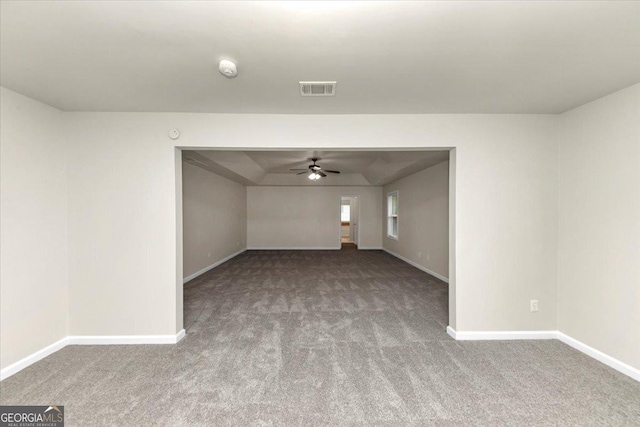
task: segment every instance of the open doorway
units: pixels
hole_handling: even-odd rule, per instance
[[[177,319],[180,325],[192,325],[199,317],[198,307],[203,302],[197,286],[211,279],[204,274],[239,255],[259,257],[271,251],[298,251],[290,255],[303,259],[321,254],[343,263],[350,259],[357,263],[361,259],[391,255],[449,284],[448,293],[439,304],[439,332],[447,323],[455,330],[455,150],[335,150],[331,151],[277,150],[258,151],[207,149],[190,148],[177,149],[176,168],[178,242],[177,276],[180,283],[177,295]],[[396,221],[402,223],[394,234],[398,240],[390,239],[387,229],[387,195],[395,191],[403,195],[397,200]],[[342,172],[314,180],[297,171],[317,155],[321,158],[321,167]],[[437,187],[438,217],[425,211],[425,199],[436,200],[426,192],[428,182]],[[431,228],[424,226],[427,222],[438,232],[437,236],[451,243],[434,248],[434,235],[423,235]],[[221,232],[220,236],[202,240],[204,229]],[[189,310],[183,309],[183,283],[191,282],[184,289],[192,288],[184,301]],[[448,175],[448,188],[435,183],[444,184]],[[428,220],[416,220],[428,213]],[[434,218],[445,218],[449,221],[435,221]],[[347,254],[339,249],[354,249]],[[442,163],[449,159],[449,168]],[[418,224],[417,232],[411,227]]]
[[[342,249],[357,249],[359,245],[359,196],[340,196],[340,240]]]

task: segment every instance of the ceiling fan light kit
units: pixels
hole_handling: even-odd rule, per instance
[[[309,173],[308,178],[313,181],[316,181],[327,176],[325,173],[340,174],[340,171],[330,170],[325,170],[315,163],[321,159],[317,158],[308,159],[314,162],[308,167]],[[307,170],[303,169],[289,169],[292,171],[303,171],[295,174],[297,175],[307,174]]]

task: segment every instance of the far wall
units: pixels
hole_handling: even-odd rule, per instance
[[[360,249],[380,249],[382,245],[382,187],[291,187],[261,186],[247,188],[248,226],[247,227],[248,249],[288,248],[340,249],[341,245],[340,240],[340,196],[359,196],[360,206]]]
[[[384,249],[403,257],[445,278],[449,276],[449,160],[441,163],[387,185],[383,189],[383,245]],[[388,237],[387,224],[387,194],[394,191],[399,191],[398,204],[398,241]]]
[[[183,161],[182,167],[183,203],[183,276],[186,278],[212,265],[241,250],[246,248],[247,234],[247,199],[245,186]]]

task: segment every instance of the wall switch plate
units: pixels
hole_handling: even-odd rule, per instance
[[[530,311],[533,312],[537,312],[539,311],[538,300],[531,300],[530,303]]]
[[[421,258],[421,252],[418,252],[418,257]]]

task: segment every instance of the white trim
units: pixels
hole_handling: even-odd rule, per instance
[[[339,250],[342,248],[340,247],[251,247],[246,250]]]
[[[553,339],[557,338],[557,331],[457,331],[449,326],[447,328],[447,333],[455,339],[458,340],[530,340]]]
[[[399,190],[395,190],[387,193],[387,210],[386,214],[387,220],[386,232],[387,238],[399,241]],[[390,203],[390,196],[394,194],[396,195],[396,204],[397,202],[396,210],[396,215],[391,214]],[[391,234],[389,230],[389,224],[392,217],[395,217],[397,222],[397,229],[395,235]]]
[[[629,365],[604,353],[561,332],[557,332],[557,337],[560,341],[589,356],[614,369],[628,376],[637,381],[640,381],[640,370]]]
[[[640,380],[640,370],[629,365],[558,331],[458,331],[447,325],[447,333],[456,340],[523,340],[546,339],[556,339],[639,382]],[[46,357],[69,345],[104,345],[127,344],[175,344],[185,337],[186,333],[184,328],[175,335],[144,335],[122,336],[68,336],[8,366],[0,371],[0,382],[5,379]]]
[[[358,246],[358,249],[361,250],[385,250],[381,247],[368,247]]]
[[[68,336],[59,340],[52,344],[8,366],[0,371],[0,382],[33,364],[69,345],[105,345],[128,344],[175,344],[185,337],[186,333],[184,329],[173,335],[142,335],[120,336]]]
[[[457,335],[456,330],[451,327],[452,326],[447,326],[446,330],[447,334],[451,336],[454,340],[457,340]]]
[[[184,278],[183,280],[183,284],[188,282],[205,273],[214,268],[239,255],[248,250],[245,248],[216,262],[205,268]]]
[[[8,366],[0,371],[0,381],[1,381],[11,376],[25,368],[54,353],[63,348],[67,345],[67,338],[65,337],[18,361]]]
[[[350,224],[350,237],[351,241],[347,243],[352,243],[359,247],[357,249],[361,249],[359,245],[360,239],[360,211],[361,199],[359,194],[354,195],[343,195],[339,196],[340,208],[340,212],[341,214],[342,198],[347,198],[351,199],[349,205],[350,209],[354,206],[350,203],[355,199],[358,199],[358,203],[357,226],[357,241],[353,241],[353,226],[354,225]],[[342,221],[340,221],[340,225],[338,229],[338,240],[341,250],[342,240]]]
[[[445,283],[449,283],[449,279],[437,273],[436,273],[429,269],[406,258],[391,251],[385,248],[381,249],[399,259],[425,272],[445,282]]]
[[[185,335],[185,330],[183,329],[174,335],[133,335],[111,336],[71,336],[67,337],[68,341],[68,345],[123,345],[146,344],[175,344],[181,340]]]
[[[558,331],[457,331],[448,325],[447,333],[456,340],[527,340],[550,339],[556,339],[573,348],[619,372],[628,376],[636,381],[640,381],[640,370],[625,363],[563,333]]]

